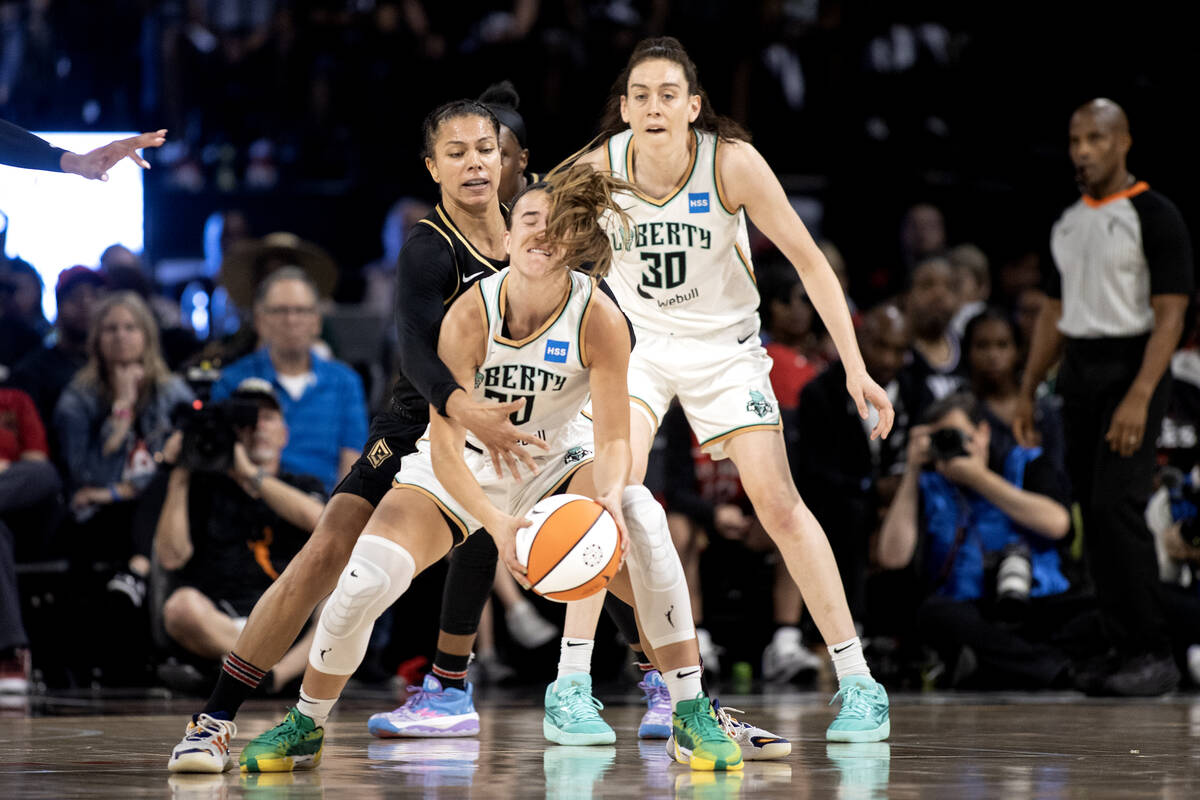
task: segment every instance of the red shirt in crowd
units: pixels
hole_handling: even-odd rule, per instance
[[[22,391],[14,389],[0,388],[0,461],[17,461],[24,452],[35,451],[46,454],[48,450],[45,431],[32,400],[29,395]]]
[[[770,377],[773,389],[782,411],[798,408],[800,392],[806,384],[820,373],[820,368],[794,349],[781,343],[772,341],[764,346],[773,361]]]

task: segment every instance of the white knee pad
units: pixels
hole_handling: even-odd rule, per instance
[[[309,663],[321,672],[336,675],[350,675],[357,669],[365,653],[374,622],[408,588],[415,573],[415,563],[409,552],[396,543],[378,536],[364,535],[359,538],[334,590],[320,616],[309,656]]]
[[[639,621],[651,647],[657,648],[693,638],[695,634],[689,594],[681,562],[671,539],[665,513],[648,489],[641,485],[631,485],[624,490],[622,508],[630,538],[630,550],[626,561],[635,598]]]

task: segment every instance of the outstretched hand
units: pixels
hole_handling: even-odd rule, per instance
[[[61,165],[64,172],[76,174],[89,179],[108,180],[108,170],[124,158],[129,158],[143,168],[150,169],[151,165],[136,151],[149,147],[159,147],[165,142],[166,128],[157,131],[145,133],[136,136],[114,141],[82,155],[67,152],[62,156]]]
[[[878,411],[878,420],[870,435],[870,439],[886,438],[891,431],[895,414],[893,406],[885,390],[865,373],[860,375],[848,374],[846,384],[847,391],[853,400],[861,418],[865,420],[869,418],[870,411],[868,403]]]

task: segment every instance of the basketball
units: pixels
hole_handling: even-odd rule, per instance
[[[526,515],[534,524],[517,532],[516,547],[518,560],[527,570],[527,578],[534,591],[548,599],[563,602],[581,600],[606,587],[618,570],[620,562],[619,536],[614,519],[603,507],[591,499],[579,495],[565,494],[543,499]]]

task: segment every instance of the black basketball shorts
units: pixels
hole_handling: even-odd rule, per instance
[[[333,494],[348,493],[361,497],[376,507],[392,486],[392,481],[399,469],[401,457],[416,451],[416,441],[425,433],[429,419],[423,415],[415,415],[402,410],[390,409],[373,417],[370,425],[367,442],[361,455],[346,476],[334,490]]]

